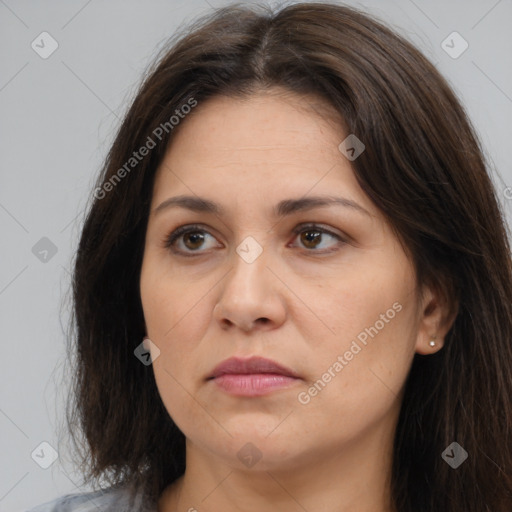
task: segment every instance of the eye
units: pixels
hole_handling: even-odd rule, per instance
[[[164,246],[167,248],[184,255],[191,255],[190,252],[201,252],[197,250],[204,246],[205,241],[208,237],[215,238],[200,226],[194,225],[189,225],[187,226],[183,226],[178,228],[169,235],[164,241]]]
[[[294,229],[294,233],[299,236],[300,234],[300,242],[306,249],[310,249],[310,252],[316,252],[325,253],[335,251],[337,246],[346,242],[341,236],[330,231],[315,224],[311,224],[307,225],[301,225]],[[336,242],[325,248],[320,247],[326,234],[328,238],[334,239]]]
[[[194,253],[202,253],[201,248],[205,249],[205,242],[209,238],[215,239],[210,233],[198,225],[186,225],[178,228],[170,234],[164,240],[164,247],[170,249],[174,252],[186,256],[194,256]],[[315,224],[301,225],[294,229],[295,235],[300,236],[300,241],[303,246],[311,252],[325,253],[335,251],[337,246],[346,242],[341,236]],[[336,242],[326,248],[321,246],[326,236]],[[216,247],[212,245],[206,249]]]

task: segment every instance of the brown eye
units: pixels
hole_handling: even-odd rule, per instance
[[[206,249],[214,247],[210,242],[210,247],[207,246],[207,241],[208,237],[215,241],[215,238],[210,233],[199,226],[190,225],[180,227],[170,234],[164,241],[164,247],[173,251],[173,252],[185,255],[194,255],[193,253],[199,254],[206,252],[201,249]]]
[[[308,230],[301,233],[301,241],[305,247],[310,248],[316,248],[320,243],[322,239],[322,232],[318,231]]]
[[[199,232],[188,232],[183,235],[183,242],[185,246],[189,249],[194,250],[199,248],[204,241],[204,235]]]
[[[346,241],[339,235],[319,226],[312,224],[313,225],[299,226],[293,231],[299,238],[301,246],[309,250],[308,252],[313,252],[324,253],[333,251]],[[330,237],[335,243],[328,243]]]

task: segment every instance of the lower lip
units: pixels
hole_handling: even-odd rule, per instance
[[[271,391],[288,387],[299,379],[278,374],[225,374],[213,379],[218,386],[228,393],[239,396],[257,396],[269,393]]]

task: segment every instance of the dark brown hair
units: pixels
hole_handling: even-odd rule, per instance
[[[440,290],[456,316],[442,350],[431,356],[416,355],[408,378],[394,444],[392,495],[397,512],[511,512],[512,494],[512,282],[510,250],[504,218],[489,177],[480,144],[460,102],[432,64],[407,41],[367,14],[349,7],[325,3],[301,3],[273,11],[269,7],[234,5],[219,9],[178,34],[149,69],[110,149],[85,221],[75,261],[73,287],[74,300],[73,333],[69,348],[76,370],[67,418],[86,479],[104,477],[114,484],[129,483],[142,487],[155,501],[164,488],[185,472],[185,437],[169,416],[159,396],[151,366],[144,366],[133,354],[146,332],[138,287],[154,175],[176,130],[168,129],[149,153],[117,182],[114,177],[130,158],[172,115],[193,98],[200,105],[212,96],[247,97],[256,91],[278,86],[295,93],[324,99],[343,119],[346,133],[355,133],[367,148],[352,164],[358,183],[391,223],[415,265],[418,284],[428,283]],[[459,468],[453,470],[440,455],[455,440],[470,454]]]

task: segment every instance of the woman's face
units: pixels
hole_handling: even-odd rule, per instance
[[[250,467],[246,454],[259,458],[257,469],[290,467],[365,444],[376,448],[391,440],[400,406],[402,389],[415,352],[434,351],[428,348],[430,326],[423,315],[426,304],[419,302],[412,265],[384,218],[358,185],[349,160],[337,148],[348,134],[308,107],[303,98],[259,93],[244,101],[218,97],[201,104],[181,125],[156,175],[145,244],[140,289],[148,337],[160,352],[152,363],[157,385],[167,412],[196,449],[231,466]],[[250,384],[263,381],[253,376],[208,379],[216,365],[231,357],[262,356],[292,369],[298,378],[275,380],[277,387],[252,389]],[[167,248],[165,240],[183,225],[191,227],[189,234],[180,234]],[[200,199],[216,205],[217,213],[201,207]],[[164,202],[181,195],[191,198],[174,204]],[[328,204],[327,198],[342,199]]]

